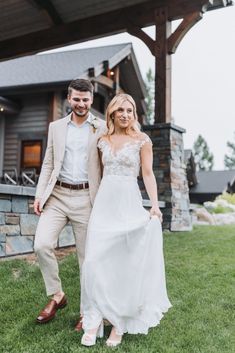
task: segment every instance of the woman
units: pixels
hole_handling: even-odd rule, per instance
[[[157,187],[152,168],[152,143],[148,136],[139,130],[135,103],[131,96],[124,94],[119,94],[112,99],[107,108],[106,117],[108,131],[106,135],[101,138],[98,144],[104,169],[103,176],[96,198],[89,223],[85,261],[83,266],[82,287],[82,296],[81,300],[83,316],[83,328],[85,332],[82,337],[81,343],[86,346],[93,346],[96,342],[96,336],[103,336],[103,318],[107,319],[113,326],[110,336],[106,342],[107,346],[116,346],[121,343],[122,337],[125,332],[134,334],[141,333],[147,334],[149,328],[158,325],[163,315],[171,306],[166,293],[161,227],[162,215],[158,205]],[[136,181],[141,166],[144,183],[152,205],[150,213],[143,208],[141,195]]]

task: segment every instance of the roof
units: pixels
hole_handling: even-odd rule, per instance
[[[198,184],[191,188],[190,189],[190,194],[209,194],[213,193],[215,194],[219,194],[226,190],[229,182],[232,183],[235,177],[235,170],[223,170],[221,171],[200,171],[196,172],[196,173]]]
[[[127,56],[131,54],[133,55],[132,46],[129,42],[125,44],[122,44],[69,51],[50,53],[38,55],[32,55],[3,62],[0,62],[0,90],[2,93],[6,89],[27,86],[43,84],[67,82],[77,77],[88,77],[88,68],[95,68],[95,76],[97,77],[103,70],[103,61],[108,60],[110,68],[111,68],[121,61]]]
[[[136,24],[141,28],[151,25],[155,23],[155,10],[162,7],[167,6],[168,17],[169,21],[181,18],[188,14],[196,12],[203,12],[227,6],[232,4],[232,0],[192,0],[188,1],[182,0],[127,0],[123,1],[117,0],[42,0],[13,0],[9,1],[0,1],[0,56],[1,60],[18,56],[35,53],[40,51],[65,45],[84,41],[127,31],[130,24]]]
[[[144,101],[146,93],[146,89],[131,43],[119,44],[93,48],[33,55],[14,59],[3,62],[0,62],[0,95],[10,98],[14,95],[20,92],[32,90],[33,87],[36,91],[40,87],[46,86],[54,89],[56,84],[66,86],[73,78],[89,78],[88,71],[90,68],[94,68],[94,77],[97,78],[104,70],[104,60],[107,64],[107,60],[110,70],[119,63],[120,73],[120,78],[121,88],[133,96],[134,100],[136,101],[137,109],[140,115],[145,115],[145,105]]]

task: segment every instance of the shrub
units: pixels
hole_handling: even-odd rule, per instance
[[[224,194],[219,195],[216,199],[216,200],[220,200],[221,199],[225,200],[229,203],[235,205],[235,192],[234,194],[230,194],[226,192],[222,193]]]
[[[210,213],[217,213],[215,214],[224,213],[228,213],[233,212],[233,209],[229,207],[225,207],[221,205],[217,205],[215,208],[210,210]]]

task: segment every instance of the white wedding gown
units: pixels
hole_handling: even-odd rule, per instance
[[[82,271],[81,308],[83,315],[83,329],[86,330],[98,327],[103,318],[111,322],[119,334],[127,332],[133,334],[142,333],[147,334],[149,328],[158,325],[165,312],[171,307],[166,290],[161,223],[158,218],[150,218],[149,212],[143,208],[141,196],[137,182],[137,178],[140,167],[140,150],[143,144],[151,142],[147,135],[143,135],[143,137],[137,141],[126,143],[121,149],[114,153],[108,142],[103,140],[99,141],[98,146],[102,152],[102,157],[104,168],[104,174],[94,204],[89,223],[85,259]]]

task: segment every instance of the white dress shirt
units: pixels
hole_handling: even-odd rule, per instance
[[[64,158],[61,170],[59,175],[58,180],[64,182],[71,184],[77,184],[88,181],[88,174],[87,170],[88,164],[88,142],[90,126],[91,116],[89,115],[86,121],[82,125],[78,126],[71,120],[68,123],[65,150]]]

